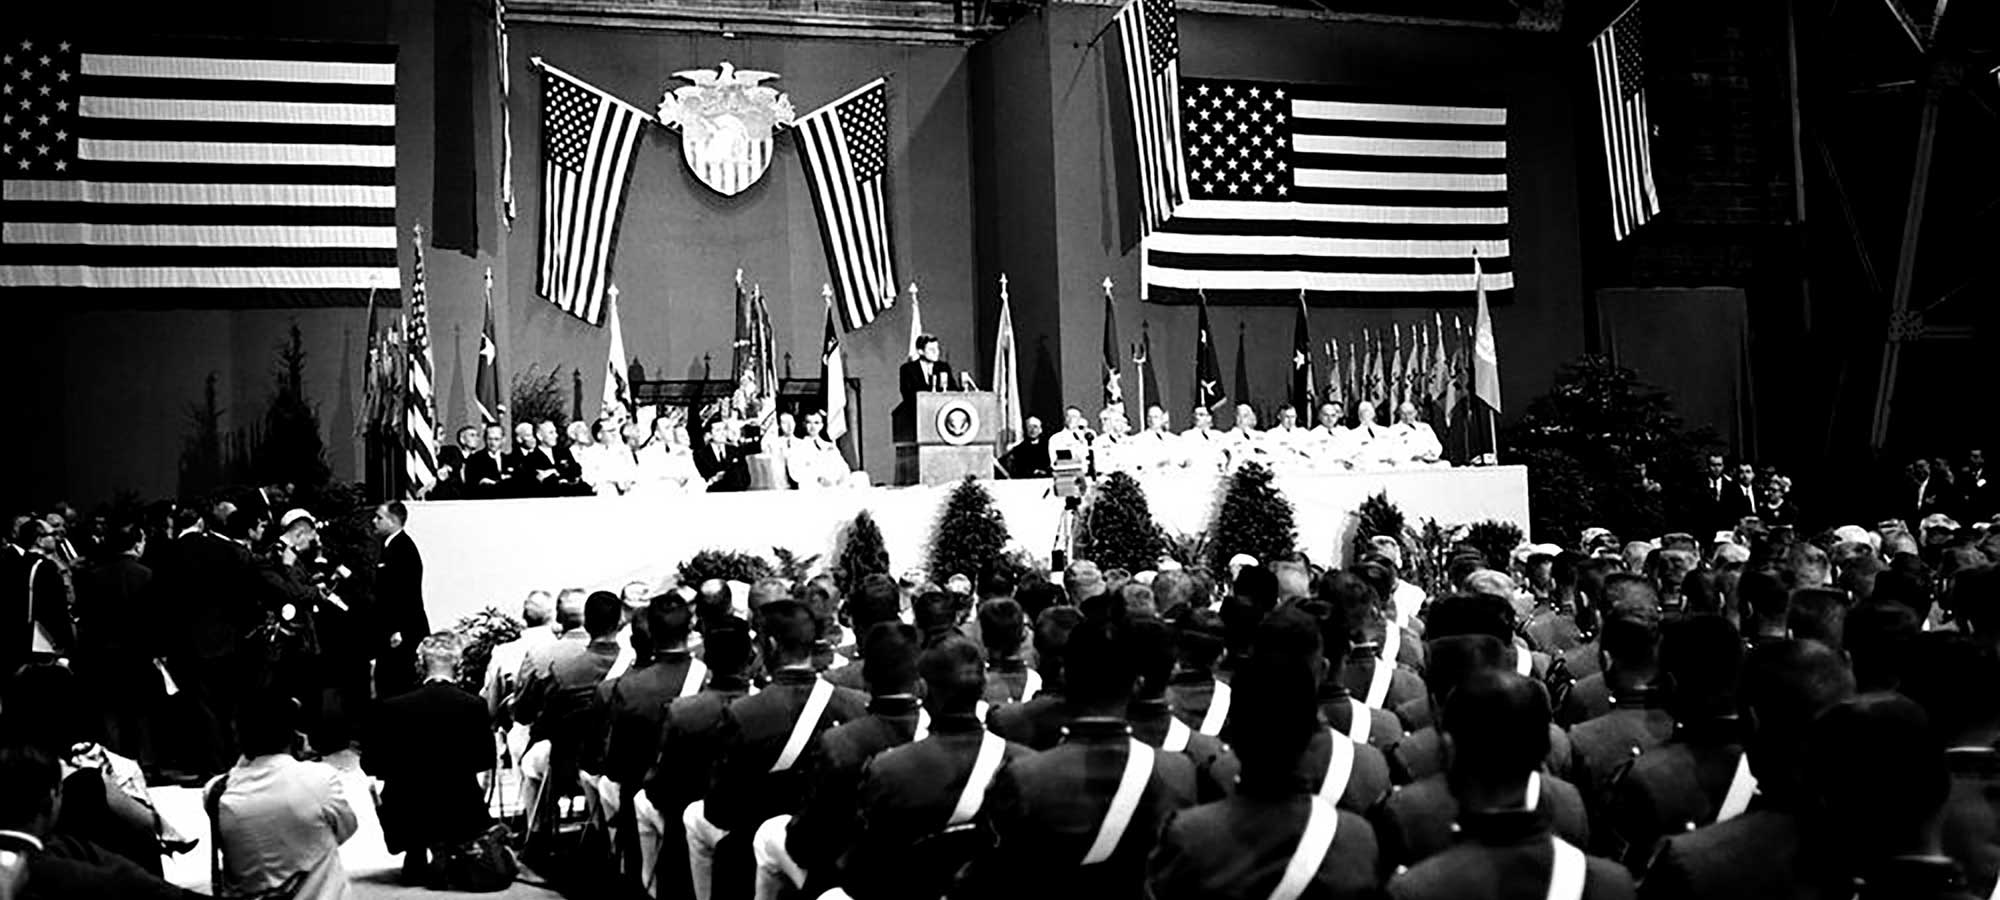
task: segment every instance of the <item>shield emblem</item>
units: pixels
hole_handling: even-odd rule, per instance
[[[779,77],[776,73],[736,69],[726,60],[715,70],[685,70],[674,74],[690,82],[663,95],[658,112],[661,123],[680,132],[684,160],[699,182],[725,196],[735,196],[750,187],[768,170],[773,154],[775,128],[791,124],[795,113],[787,96],[761,82]]]

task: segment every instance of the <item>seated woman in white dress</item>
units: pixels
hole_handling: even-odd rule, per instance
[[[1441,444],[1432,427],[1417,418],[1417,410],[1413,403],[1405,402],[1396,408],[1396,423],[1389,428],[1389,436],[1394,448],[1393,461],[1399,465],[1436,465],[1442,456]]]
[[[637,452],[637,477],[634,490],[649,491],[702,491],[706,487],[695,464],[689,437],[685,427],[687,413],[683,409],[671,408],[654,421],[652,439]]]

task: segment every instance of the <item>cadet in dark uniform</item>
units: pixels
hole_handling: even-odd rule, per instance
[[[1330,573],[1323,577],[1316,591],[1317,598],[1332,605],[1332,614],[1346,622],[1350,633],[1350,653],[1339,669],[1339,682],[1355,697],[1372,707],[1393,712],[1400,705],[1425,695],[1422,677],[1414,670],[1396,663],[1397,653],[1385,654],[1384,644],[1394,625],[1383,616],[1381,596],[1358,577],[1348,573]]]
[[[1647,862],[1659,840],[1713,821],[1741,760],[1748,724],[1738,716],[1736,687],[1744,655],[1738,631],[1725,618],[1704,616],[1676,622],[1662,642],[1662,669],[1675,686],[1671,707],[1677,726],[1669,740],[1632,758],[1622,772],[1614,771],[1601,809],[1612,834],[1600,835],[1603,851],[1639,869]],[[1631,627],[1628,619],[1614,619],[1606,627],[1605,642],[1614,642],[1620,629]],[[1615,748],[1600,751],[1606,757],[1615,756]]]
[[[1813,722],[1806,743],[1805,769],[1827,818],[1824,830],[1839,857],[1854,874],[1858,900],[1971,900],[1959,864],[1945,854],[1937,823],[1950,791],[1944,744],[1916,702],[1891,692],[1858,696],[1834,706]]]
[[[1489,637],[1500,646],[1498,657],[1489,661],[1482,655],[1475,655],[1476,667],[1490,666],[1508,668],[1520,658],[1499,632],[1505,632],[1504,626],[1490,615],[1477,614],[1478,607],[1486,605],[1480,598],[1454,594],[1433,604],[1433,620],[1426,632],[1431,635],[1428,657],[1432,660],[1424,679],[1428,693],[1424,719],[1431,719],[1441,707],[1445,696],[1470,668],[1461,668],[1443,681],[1433,681],[1431,669],[1435,669],[1439,642],[1451,638]],[[1413,729],[1398,743],[1390,757],[1392,772],[1398,784],[1407,784],[1443,771],[1446,767],[1441,735],[1435,724]],[[1546,768],[1551,774],[1569,771],[1572,750],[1567,735],[1550,723]],[[1461,645],[1460,653],[1475,645]],[[1476,647],[1485,648],[1484,642],[1477,642]]]
[[[848,664],[824,672],[824,678],[838,686],[863,691],[867,689],[863,666],[855,664],[864,661],[865,651],[862,640],[877,623],[898,621],[902,602],[901,589],[891,577],[871,573],[850,591],[843,610],[846,626],[853,631],[854,643]]]
[[[1196,791],[1194,766],[1183,754],[1159,753],[1133,738],[1124,716],[1138,672],[1129,646],[1111,622],[1085,622],[1071,632],[1064,654],[1065,689],[1077,715],[1069,721],[1058,747],[1013,763],[997,775],[985,803],[996,840],[993,848],[976,858],[961,886],[966,897],[1017,898],[1068,896],[1110,899],[1143,897],[1145,864],[1171,811],[1193,805]]]
[[[983,644],[988,667],[982,700],[991,708],[1031,700],[1044,688],[1042,676],[1024,660],[1021,652],[1028,630],[1023,610],[1013,598],[1000,597],[982,602],[977,611],[980,640]]]
[[[1643,876],[1644,897],[1660,900],[1784,900],[1791,898],[1846,897],[1851,889],[1843,867],[1820,852],[1808,837],[1812,808],[1809,788],[1804,781],[1800,756],[1810,722],[1822,711],[1853,694],[1853,678],[1840,654],[1814,641],[1773,641],[1754,648],[1746,660],[1741,699],[1754,724],[1744,755],[1755,782],[1755,799],[1741,815],[1665,839]],[[1714,797],[1716,779],[1699,778],[1703,794]]]
[[[1439,771],[1427,774],[1393,792],[1375,819],[1386,866],[1411,866],[1452,846],[1459,838],[1461,800],[1454,790],[1450,773]],[[1505,646],[1492,635],[1457,635],[1431,640],[1427,678],[1439,707],[1446,707],[1457,692],[1484,672],[1504,671]],[[1546,711],[1546,693],[1536,691],[1543,699],[1543,711],[1537,718],[1545,735],[1534,743],[1545,756],[1526,789],[1534,807],[1559,836],[1580,848],[1589,845],[1588,816],[1581,796],[1572,785],[1548,773],[1548,748],[1552,729]],[[1421,733],[1427,741],[1425,753],[1441,767],[1445,759],[1436,726]],[[1453,760],[1467,752],[1453,731]],[[1444,727],[1470,729],[1472,724],[1453,726],[1449,719],[1441,716]]]
[[[1280,610],[1261,628],[1256,652],[1235,675],[1240,706],[1228,732],[1246,765],[1236,793],[1227,799],[1174,813],[1148,866],[1151,895],[1162,900],[1262,900],[1273,897],[1372,897],[1377,889],[1377,846],[1366,820],[1327,801],[1299,771],[1309,740],[1328,734],[1313,702],[1324,664],[1313,639],[1318,626],[1299,611]]]
[[[987,788],[999,770],[1031,755],[1033,751],[984,730],[974,713],[987,680],[983,660],[976,645],[964,637],[948,637],[924,651],[919,663],[931,725],[929,737],[881,753],[864,766],[855,801],[850,842],[824,883],[860,900],[931,900],[942,895],[966,858],[965,844],[980,839]],[[816,890],[821,880],[818,870],[811,872]]]
[[[1590,646],[1593,658],[1590,672],[1578,676],[1556,713],[1558,725],[1570,727],[1606,714],[1613,708],[1614,686],[1607,680],[1601,634]],[[1637,576],[1613,575],[1606,583],[1607,604],[1602,614],[1600,630],[1608,629],[1611,622],[1623,620],[1656,630],[1661,620],[1659,595],[1651,584]]]
[[[1177,718],[1190,727],[1199,729],[1204,725],[1218,693],[1226,693],[1231,689],[1216,680],[1215,669],[1224,648],[1224,629],[1220,616],[1213,611],[1186,609],[1173,622],[1176,634],[1177,665],[1170,679],[1166,695],[1169,707]],[[1226,720],[1226,709],[1221,715]]]
[[[1141,679],[1138,690],[1128,707],[1126,717],[1135,738],[1157,749],[1185,755],[1195,766],[1197,777],[1197,802],[1205,803],[1223,799],[1234,789],[1239,772],[1238,761],[1219,737],[1204,733],[1171,714],[1165,694],[1176,659],[1173,633],[1167,624],[1148,618],[1135,620],[1125,626],[1126,637],[1132,644]]]
[[[1449,781],[1456,804],[1461,840],[1389,881],[1388,892],[1396,900],[1482,900],[1486,898],[1570,900],[1625,900],[1635,895],[1631,876],[1614,862],[1584,855],[1574,842],[1551,832],[1551,817],[1562,815],[1552,802],[1558,797],[1546,788],[1556,783],[1536,770],[1547,753],[1548,699],[1540,684],[1514,673],[1491,668],[1471,673],[1449,697],[1442,718],[1455,747]],[[1435,653],[1430,661],[1433,669],[1445,663]]]
[[[1029,701],[991,708],[986,725],[1001,737],[1037,750],[1048,750],[1062,741],[1063,729],[1074,715],[1064,693],[1066,645],[1073,629],[1081,623],[1083,617],[1074,607],[1060,606],[1045,610],[1038,621],[1035,634],[1038,668],[1042,683],[1041,691]]]
[[[760,825],[753,840],[753,856],[757,865],[757,898],[777,897],[781,883],[804,889],[815,874],[827,873],[851,840],[856,803],[864,766],[877,754],[927,735],[929,714],[923,713],[917,694],[918,634],[914,628],[900,623],[877,623],[863,638],[865,675],[872,692],[865,715],[822,733],[805,764],[812,785],[805,804],[797,815],[777,815]],[[807,896],[817,896],[821,890],[806,890]]]
[[[722,750],[720,727],[729,704],[748,696],[751,684],[746,670],[752,657],[749,630],[741,619],[725,617],[706,624],[702,660],[709,673],[707,684],[698,693],[673,700],[666,709],[658,740],[657,758],[645,778],[643,789],[634,799],[642,884],[651,893],[658,884],[684,886],[690,882],[683,829],[670,818],[703,798],[709,789],[711,772]],[[675,895],[685,888],[675,887]]]
[[[1950,790],[1943,819],[1942,845],[1945,853],[1963,865],[1970,888],[1983,897],[1992,897],[2000,867],[2000,747],[2000,690],[1967,690],[1967,686],[2000,684],[2000,655],[1988,640],[1964,634],[1933,633],[1919,638],[1902,682],[1902,692],[1923,705],[1933,729],[1945,739],[1945,760],[1950,779]]]
[[[823,731],[865,715],[868,701],[866,695],[825,682],[816,675],[812,663],[818,629],[809,609],[786,594],[777,594],[751,611],[759,620],[772,682],[760,693],[731,702],[718,725],[720,750],[705,800],[687,807],[681,816],[688,838],[690,868],[696,900],[708,900],[716,871],[732,881],[750,876],[749,864],[716,866],[716,845],[733,831],[747,839],[765,820],[800,808],[808,785],[800,759]]]
[[[1588,850],[1609,853],[1602,845],[1608,833],[1608,799],[1615,777],[1637,757],[1672,737],[1674,720],[1664,707],[1665,693],[1658,686],[1660,633],[1640,621],[1621,617],[1607,622],[1599,644],[1607,662],[1605,677],[1615,690],[1613,710],[1569,729],[1573,757],[1566,777],[1582,791],[1592,814],[1592,832],[1601,844]],[[1727,621],[1713,616],[1713,621],[1734,634]]]
[[[1393,748],[1401,733],[1393,716],[1353,701],[1332,675],[1327,659],[1345,659],[1350,639],[1346,624],[1335,617],[1330,606],[1314,600],[1294,611],[1276,613],[1260,631],[1259,652],[1288,633],[1287,617],[1302,614],[1314,615],[1318,639],[1310,650],[1291,650],[1294,654],[1308,657],[1322,678],[1316,699],[1324,728],[1313,734],[1299,760],[1299,773],[1316,792],[1334,798],[1339,808],[1364,815],[1371,814],[1388,795],[1391,787],[1390,771],[1383,747]],[[1329,783],[1329,779],[1344,779],[1345,784]]]

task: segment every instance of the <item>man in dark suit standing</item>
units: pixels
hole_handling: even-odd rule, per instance
[[[933,335],[925,334],[918,337],[916,345],[918,355],[901,366],[899,372],[901,401],[892,414],[895,440],[915,440],[916,395],[923,392],[949,390],[955,385],[951,364],[942,361],[942,343]]]
[[[514,454],[505,452],[506,431],[495,423],[485,427],[483,447],[465,457],[462,477],[467,498],[474,499],[485,499],[504,495],[513,473]]]
[[[82,639],[79,649],[79,672],[103,699],[108,747],[118,753],[150,764],[155,762],[149,728],[154,709],[163,697],[163,684],[152,661],[165,653],[158,636],[162,623],[152,600],[153,571],[140,561],[148,542],[138,523],[123,523],[110,528],[104,548],[115,554],[79,572],[76,580],[79,629]]]
[[[705,481],[710,492],[742,491],[748,488],[748,471],[739,449],[728,442],[728,422],[720,417],[709,422],[706,438],[693,447],[694,462],[698,472]]]
[[[390,501],[377,506],[373,520],[374,532],[384,539],[376,566],[374,606],[379,630],[386,645],[378,657],[375,675],[378,697],[393,697],[417,686],[415,644],[431,632],[422,595],[423,563],[419,549],[404,531],[408,508],[400,501]]]
[[[18,552],[10,555],[4,604],[5,630],[0,633],[5,645],[0,647],[0,673],[7,673],[34,658],[50,659],[74,652],[75,634],[61,568],[51,557],[59,540],[53,528],[44,520],[31,517],[20,521],[15,537]]]
[[[455,684],[463,647],[458,636],[444,633],[423,638],[418,646],[426,674],[420,687],[384,701],[374,725],[364,768],[384,781],[381,811],[385,839],[392,852],[405,852],[404,883],[421,886],[433,882],[432,860],[442,848],[472,840],[491,824],[477,776],[492,767],[494,750],[484,701]]]

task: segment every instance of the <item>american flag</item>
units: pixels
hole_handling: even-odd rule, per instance
[[[422,243],[423,229],[418,225],[414,231],[415,259],[407,328],[407,351],[409,360],[405,409],[406,472],[410,480],[409,493],[412,498],[420,498],[438,483],[439,477],[436,440],[437,435],[433,380],[434,369],[428,325],[427,296]]]
[[[1181,145],[1181,122],[1178,115],[1179,78],[1177,21],[1174,0],[1129,0],[1114,17],[1121,39],[1128,97],[1139,162],[1140,190],[1143,198],[1142,235],[1153,232],[1174,213],[1175,207],[1188,196],[1188,178]]]
[[[1313,305],[1400,307],[1470,305],[1475,285],[1463,259],[1476,249],[1488,262],[1487,290],[1499,300],[1513,287],[1508,238],[1506,109],[1467,98],[1390,96],[1383,92],[1235,80],[1187,79],[1180,85],[1190,196],[1163,227],[1142,240],[1145,295],[1155,302],[1189,303],[1204,289],[1210,302],[1226,304],[1289,304],[1304,290]]]
[[[895,282],[883,185],[888,158],[885,82],[879,78],[849,94],[795,121],[797,139],[821,230],[843,326],[849,331],[866,325],[894,301]]]
[[[1636,2],[1590,43],[1593,62],[1611,202],[1614,241],[1623,239],[1660,212],[1651,163],[1650,128],[1645,95],[1639,6]]]
[[[0,287],[35,289],[39,301],[149,307],[363,306],[373,289],[395,290],[399,284],[395,214],[395,50],[394,46],[212,40],[140,40],[89,44],[28,38],[0,45],[0,265]]]
[[[650,115],[546,63],[541,63],[544,87],[542,132],[544,165],[538,293],[567,312],[594,325],[603,324],[619,221],[639,138]]]

